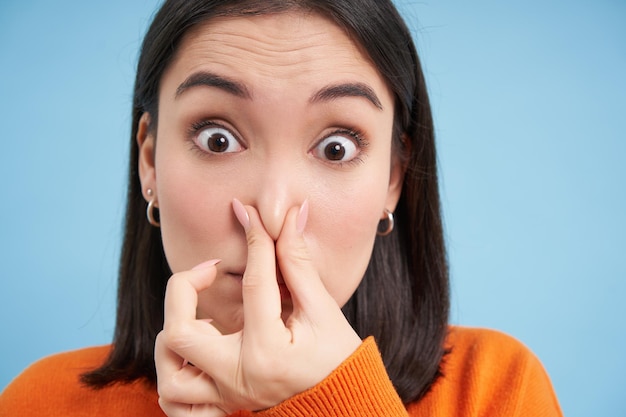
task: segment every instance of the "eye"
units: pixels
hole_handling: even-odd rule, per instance
[[[236,138],[229,130],[219,126],[208,126],[199,131],[197,135],[194,139],[195,142],[202,150],[213,153],[227,153],[240,152],[243,148],[239,141]]]
[[[315,148],[312,152],[318,157],[333,162],[345,162],[353,160],[358,156],[359,150],[354,140],[353,140],[341,135],[334,134],[322,140]]]

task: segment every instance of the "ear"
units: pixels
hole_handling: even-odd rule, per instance
[[[157,192],[156,187],[155,152],[155,135],[152,129],[150,128],[151,120],[149,113],[144,112],[139,121],[138,126],[136,139],[138,147],[138,164],[139,178],[141,183],[142,191],[145,200],[148,201],[154,197],[149,197],[146,190],[151,189],[155,196]]]
[[[401,194],[406,170],[406,165],[404,161],[408,158],[402,158],[397,152],[405,152],[410,155],[410,143],[404,135],[402,141],[404,145],[397,151],[392,147],[391,165],[390,170],[389,185],[387,193],[387,197],[385,203],[385,209],[394,212]]]

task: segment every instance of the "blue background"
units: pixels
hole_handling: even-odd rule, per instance
[[[454,323],[500,329],[522,340],[540,357],[551,377],[566,416],[626,416],[626,324],[626,134],[626,2],[615,0],[502,2],[482,0],[471,2],[397,1],[415,35],[429,84],[437,129],[446,229],[451,262]],[[114,321],[117,259],[120,247],[132,84],[138,46],[158,1],[0,1],[0,260],[2,267],[0,299],[0,389],[33,360],[52,353],[111,341]]]

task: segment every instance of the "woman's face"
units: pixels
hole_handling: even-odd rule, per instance
[[[233,197],[257,209],[269,235],[276,240],[280,233],[287,210],[309,200],[309,216],[304,234],[315,266],[329,293],[342,305],[350,298],[362,278],[370,258],[378,224],[386,208],[393,211],[400,195],[403,169],[391,153],[392,127],[394,110],[392,95],[378,72],[349,36],[331,21],[315,14],[285,13],[248,18],[219,18],[197,27],[187,34],[169,67],[161,79],[157,128],[153,135],[147,128],[149,117],[141,118],[138,140],[140,151],[140,175],[145,199],[156,198],[160,212],[161,232],[167,260],[173,272],[184,271],[208,259],[221,258],[217,277],[213,285],[199,295],[198,317],[212,319],[217,328],[225,332],[238,331],[242,326],[241,278],[246,267],[247,245],[245,235],[232,210]],[[283,301],[284,314],[290,310],[290,299]],[[149,187],[155,192],[152,198],[146,194]]]

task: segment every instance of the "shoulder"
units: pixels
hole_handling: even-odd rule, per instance
[[[467,387],[471,386],[477,394],[499,398],[510,398],[527,394],[531,395],[536,389],[548,393],[553,393],[550,381],[539,359],[528,347],[514,337],[495,330],[452,326],[449,331],[447,346],[450,352],[444,359],[443,367],[444,377]]]
[[[97,367],[104,361],[110,350],[110,345],[87,348],[55,354],[36,361],[15,378],[2,394],[3,399],[10,394],[20,393],[25,390],[32,391],[37,387],[37,389],[46,391],[60,385],[64,386],[65,389],[69,389],[79,385],[79,378],[81,374]]]
[[[83,372],[98,366],[103,362],[111,349],[110,345],[90,347],[56,354],[40,359],[29,366],[18,378],[33,378],[37,379],[40,376],[59,378],[66,376],[70,370]]]
[[[444,358],[442,368],[445,380],[482,390],[480,387],[503,387],[508,391],[519,387],[533,374],[543,374],[543,368],[537,357],[527,347],[514,337],[495,330],[459,327],[450,327],[446,347],[449,353]],[[484,394],[494,395],[493,388]]]
[[[110,351],[111,345],[82,349],[53,355],[42,359],[34,363],[12,381],[0,395],[0,415],[77,416],[100,414],[107,415],[117,415],[119,408],[128,407],[141,410],[154,409],[159,411],[156,392],[141,382],[126,384],[117,384],[98,390],[83,385],[79,379],[82,374],[97,367],[103,363]]]
[[[546,416],[562,416],[560,409],[550,381],[539,359],[522,343],[513,337],[494,330],[451,326],[445,345],[449,353],[444,357],[441,369],[443,375],[436,381],[431,390],[418,404],[420,408],[427,407],[429,410],[452,415],[471,415],[478,414],[488,416],[504,415],[517,416],[525,415]]]
[[[458,359],[462,357],[467,358],[471,357],[475,360],[488,359],[489,363],[497,363],[513,361],[523,363],[529,360],[534,360],[535,356],[525,345],[515,338],[499,331],[481,328],[474,328],[455,326],[451,326],[446,341],[446,347],[450,352],[453,359]]]

